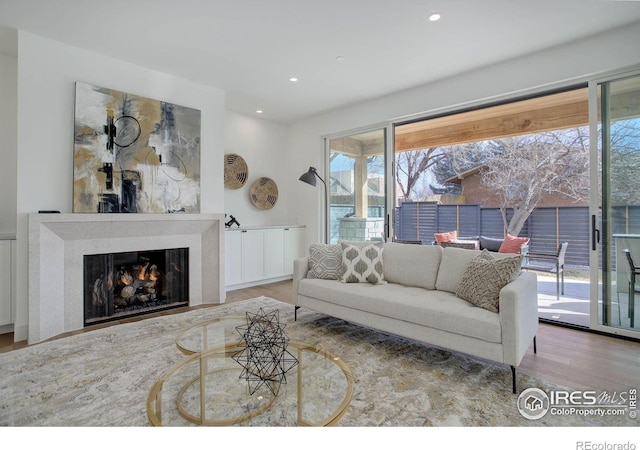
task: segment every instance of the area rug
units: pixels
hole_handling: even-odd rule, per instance
[[[181,330],[198,322],[226,315],[242,315],[248,312],[277,310],[291,340],[318,345],[341,357],[351,370],[355,379],[353,398],[339,426],[577,426],[638,425],[630,420],[617,417],[547,417],[537,420],[525,419],[517,409],[517,396],[511,392],[511,373],[508,367],[496,365],[373,330],[307,310],[299,309],[297,322],[293,320],[293,306],[265,297],[117,325],[39,344],[0,355],[0,426],[150,426],[146,409],[147,396],[154,382],[170,367],[185,356],[176,349],[175,340]],[[537,387],[543,390],[557,388],[545,382],[519,373],[519,388]]]

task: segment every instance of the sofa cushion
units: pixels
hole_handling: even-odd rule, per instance
[[[499,249],[499,253],[511,253],[520,254],[521,250],[524,245],[528,244],[530,239],[526,237],[517,237],[507,234],[502,244]]]
[[[346,283],[353,283],[368,282],[374,284],[380,284],[384,283],[383,263],[382,256],[383,247],[380,245],[372,244],[361,246],[341,241],[343,273],[341,280]]]
[[[435,288],[439,290],[455,293],[466,268],[470,261],[481,253],[479,250],[474,250],[451,247],[447,247],[443,249],[442,258],[438,272]]]
[[[493,238],[482,236],[480,236],[480,250],[486,249],[493,252],[498,252],[504,240],[500,238]]]
[[[495,258],[490,254],[488,250],[483,250],[481,254],[472,259],[466,268],[456,292],[457,296],[481,308],[494,312],[499,312],[499,298],[500,290],[507,284],[514,280],[521,271],[522,255],[499,258]]]
[[[341,245],[335,244],[312,244],[309,248],[309,270],[307,274],[307,278],[316,278],[334,280],[339,280],[342,276],[343,272],[342,257],[342,249]]]
[[[380,285],[373,285],[365,283],[347,284],[336,281],[313,279],[302,279],[299,285],[299,295],[319,299],[334,304],[380,315],[382,318],[386,317],[475,338],[490,342],[500,343],[502,338],[500,315],[475,306],[451,293],[391,283]]]
[[[435,289],[435,284],[442,256],[443,249],[439,246],[427,245],[410,245],[391,242],[388,242],[384,245],[383,268],[385,280],[391,283],[396,283],[408,286],[414,286],[429,289]]]

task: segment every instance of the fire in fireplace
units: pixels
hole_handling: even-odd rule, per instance
[[[167,249],[90,255],[84,255],[84,320],[85,326],[119,319],[130,316],[150,313],[165,309],[188,305],[189,292],[188,273],[188,248]]]

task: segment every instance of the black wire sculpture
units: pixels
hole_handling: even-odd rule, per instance
[[[281,384],[286,384],[286,373],[298,364],[298,360],[287,350],[289,339],[284,330],[284,325],[280,325],[278,310],[267,313],[261,308],[254,314],[246,312],[247,325],[235,327],[242,337],[239,344],[243,349],[233,354],[232,358],[242,366],[243,370],[239,377],[247,380],[250,393],[252,396],[260,386],[264,384],[268,387],[274,396],[278,394]]]

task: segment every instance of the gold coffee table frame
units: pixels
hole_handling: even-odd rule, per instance
[[[186,355],[191,355],[203,352],[208,350],[209,336],[209,326],[216,325],[228,326],[229,328],[234,330],[234,343],[239,342],[241,337],[235,330],[236,326],[246,324],[246,316],[225,316],[216,318],[203,322],[197,323],[187,328],[180,332],[176,340],[176,345],[179,350]],[[201,343],[195,347],[190,346],[185,342],[189,337],[198,339]],[[224,346],[225,353],[232,353],[239,349],[236,345]],[[222,350],[219,345],[216,345],[218,351]]]
[[[237,369],[227,368],[209,370],[207,361],[211,358],[229,358],[243,348],[236,343],[207,348],[208,326],[220,323],[223,327],[228,319],[232,325],[236,321],[242,321],[244,317],[234,316],[235,317],[220,318],[195,325],[181,332],[176,342],[177,347],[184,353],[190,355],[170,368],[151,388],[147,401],[147,413],[152,426],[162,426],[162,393],[164,385],[178,370],[190,364],[199,364],[199,374],[186,382],[177,393],[175,401],[178,412],[185,419],[197,425],[224,426],[239,424],[266,412],[279,397],[272,396],[263,404],[248,412],[239,416],[221,419],[206,419],[206,398],[207,377],[212,375],[227,376],[224,372],[233,372],[237,378],[243,369],[238,365]],[[297,379],[296,393],[297,413],[297,424],[309,426],[333,426],[343,417],[352,398],[354,386],[353,377],[349,368],[339,357],[323,349],[299,342],[289,342],[288,349],[296,349],[296,357],[299,363],[295,366]],[[303,385],[303,376],[305,368],[304,352],[309,352],[320,356],[326,361],[336,365],[344,376],[346,380],[345,395],[335,410],[328,414],[323,420],[316,422],[309,421],[303,417],[303,408],[305,395]],[[199,412],[188,411],[181,401],[187,389],[199,383]],[[202,333],[199,337],[204,344],[204,351],[188,348],[180,341],[186,334],[191,332]]]

